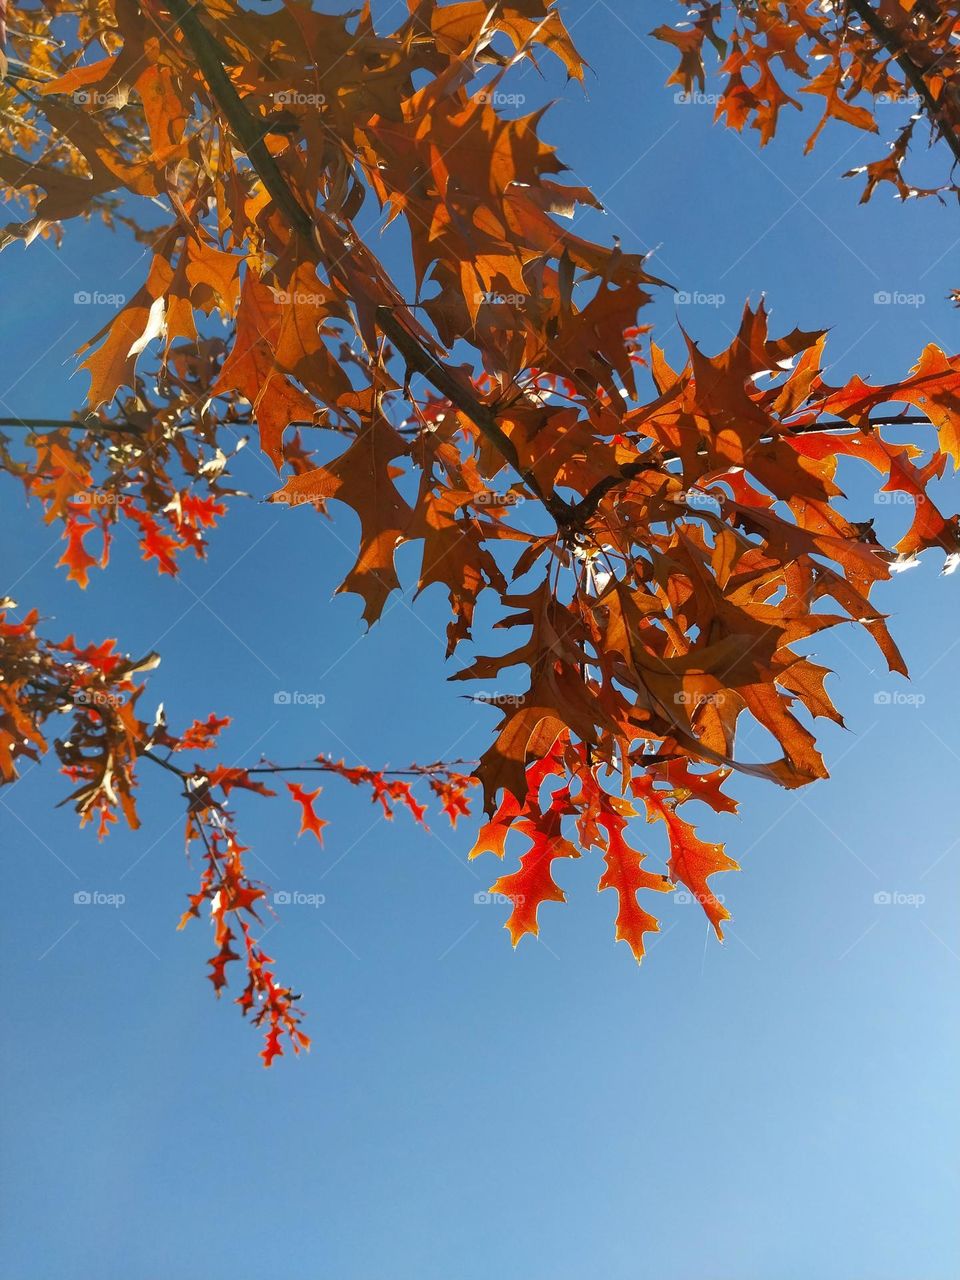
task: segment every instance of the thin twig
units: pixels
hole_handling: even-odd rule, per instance
[[[448,774],[457,766],[475,766],[478,761],[457,759],[449,762],[439,762],[429,765],[404,769],[370,769],[369,771],[386,778],[401,777],[427,777],[438,774]],[[249,775],[309,772],[342,773],[342,769],[335,764],[323,764],[318,762],[311,764],[283,765],[264,765],[248,768],[243,771]],[[146,747],[138,755],[177,775],[183,782],[195,776],[198,771],[181,769],[154,753]],[[367,770],[370,766],[355,766]]]
[[[146,759],[175,774],[184,782],[194,774],[194,773],[183,770],[157,755],[153,754],[149,748],[145,748],[138,753],[140,758]]]
[[[431,765],[418,768],[369,770],[385,778],[398,777],[411,777],[415,778],[448,773],[456,766],[468,766],[473,767],[479,762],[468,760],[457,760],[449,762]],[[317,764],[307,765],[289,765],[261,766],[245,769],[246,774],[274,774],[292,772],[333,772],[342,775],[343,770],[338,766],[330,764]],[[367,770],[369,766],[352,766]],[[344,766],[348,771],[351,766]]]
[[[53,430],[72,429],[95,430],[99,429],[116,432],[137,432],[141,428],[130,426],[103,422],[95,418],[81,419],[30,418],[11,417],[9,418],[0,418],[0,427],[9,428],[21,428],[31,430],[42,428]]]

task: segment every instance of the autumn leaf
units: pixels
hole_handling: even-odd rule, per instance
[[[292,506],[335,498],[353,508],[361,522],[360,549],[356,564],[339,589],[359,594],[364,601],[364,618],[370,625],[379,618],[389,594],[400,586],[394,565],[394,556],[412,518],[412,511],[394,484],[395,468],[393,460],[407,453],[407,445],[399,434],[380,416],[375,416],[334,464],[294,476],[279,490],[271,495],[271,501]]]
[[[311,792],[307,792],[297,784],[288,782],[287,787],[293,799],[301,808],[301,823],[298,835],[312,833],[322,846],[323,842],[322,831],[327,822],[319,818],[314,809],[313,803],[323,788],[318,788]]]

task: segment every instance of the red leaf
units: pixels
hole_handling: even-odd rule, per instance
[[[292,797],[301,807],[301,823],[298,835],[302,835],[308,832],[314,834],[319,842],[323,844],[322,829],[328,822],[319,818],[313,808],[313,802],[321,792],[322,788],[318,788],[311,792],[306,792],[296,783],[288,783],[287,787]]]

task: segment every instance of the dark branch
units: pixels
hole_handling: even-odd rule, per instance
[[[0,418],[0,428],[20,428],[30,430],[44,429],[49,430],[79,429],[95,431],[101,430],[119,433],[138,433],[141,428],[128,424],[116,424],[104,422],[97,417],[66,419],[9,417],[11,418]]]
[[[458,759],[451,761],[404,769],[373,769],[369,771],[386,778],[399,778],[408,777],[417,778],[448,774],[456,767],[474,767],[478,761]],[[285,765],[261,765],[242,770],[249,775],[296,773],[342,773],[341,769],[333,764],[326,764],[318,762],[309,764]],[[148,747],[139,752],[140,758],[146,759],[185,780],[204,772],[203,770],[184,770],[152,752]],[[369,766],[355,766],[359,768],[369,769]]]
[[[265,132],[250,113],[224,70],[220,45],[198,18],[199,5],[192,5],[186,0],[168,0],[168,7],[195,56],[215,102],[219,105],[253,167],[294,231],[299,234],[312,258],[317,259],[313,216],[301,203],[288,184],[264,142]],[[545,496],[534,478],[520,469],[514,447],[496,423],[489,409],[468,391],[451,371],[413,335],[388,308],[379,307],[377,317],[382,331],[395,344],[410,366],[425,376],[444,395],[463,411],[558,519],[569,509],[557,495]]]
[[[595,512],[603,498],[616,486],[639,476],[648,471],[660,470],[660,463],[679,461],[679,455],[668,451],[655,457],[651,455],[622,467],[618,473],[605,477],[594,485],[571,509],[571,522],[574,527],[581,527]],[[868,420],[863,427],[856,427],[841,419],[833,419],[827,422],[818,421],[793,427],[785,423],[783,432],[776,436],[770,435],[760,436],[757,444],[768,444],[780,439],[809,434],[843,434],[852,432],[867,431],[880,426],[933,425],[928,417],[920,415],[901,414]]]
[[[890,53],[923,103],[927,116],[951,149],[956,161],[960,162],[960,139],[944,115],[922,71],[912,59],[907,50],[898,39],[896,34],[870,5],[868,0],[847,0],[849,10],[857,14],[878,43]]]

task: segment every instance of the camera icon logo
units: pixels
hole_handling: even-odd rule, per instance
[[[92,894],[88,891],[79,891],[73,894],[73,900],[76,905],[90,905],[92,901]]]
[[[291,895],[289,891],[276,891],[273,895],[273,901],[275,905],[290,905],[291,901]]]
[[[277,705],[288,705],[291,701],[291,694],[287,691],[282,690],[275,692],[273,702]]]

